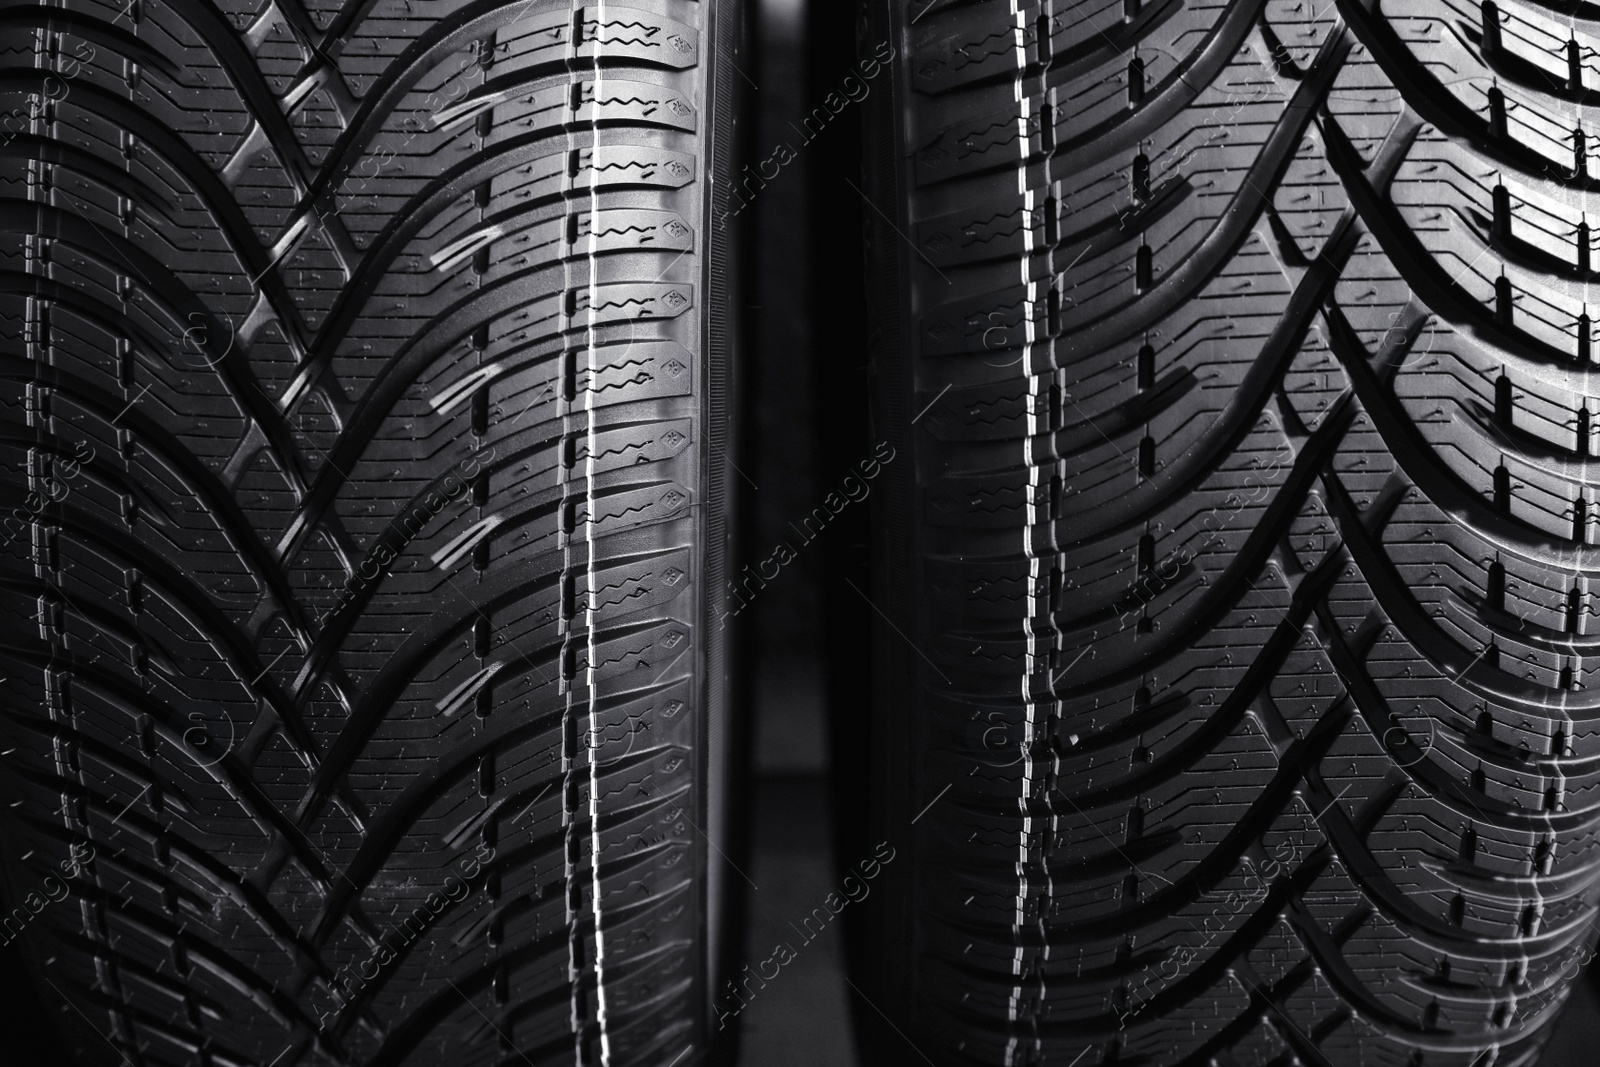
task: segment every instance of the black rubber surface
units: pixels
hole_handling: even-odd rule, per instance
[[[944,1064],[1531,1065],[1597,936],[1597,724],[1597,363],[1590,286],[1599,279],[1587,211],[1600,205],[1591,86],[1600,85],[1600,12],[1589,6],[1420,0],[1171,0],[1037,3],[870,3],[861,54],[893,48],[895,95],[874,98],[867,135],[879,433],[901,451],[877,514],[880,622],[874,835],[906,842],[895,897],[881,906],[861,1017],[894,1019],[882,1046]]]
[[[602,2],[65,0],[0,6],[0,643],[5,939],[21,947],[65,1036],[61,1061],[152,1065],[695,1064],[708,1052],[725,868],[707,864],[724,835],[726,636],[717,619],[727,548],[732,228],[717,225],[729,162],[738,4],[716,0]]]

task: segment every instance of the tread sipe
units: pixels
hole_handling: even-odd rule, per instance
[[[729,234],[711,224],[729,165],[732,96],[723,59],[739,46],[736,3],[719,0],[524,0],[57,0],[0,4],[0,665],[7,694],[0,720],[0,900],[63,1040],[62,1062],[188,1067],[497,1065],[687,1067],[708,1052],[724,874],[706,858],[724,837],[726,655],[707,591],[720,585],[728,534]]]
[[[934,1064],[1192,1067],[1531,1067],[1600,932],[1600,462],[1595,223],[1600,217],[1600,13],[1587,6],[1524,0],[1053,0],[872,2],[862,47],[894,46],[894,94],[869,101],[870,235],[881,431],[901,453],[877,519],[880,626],[874,833],[907,842],[895,897],[883,903],[865,993]]]

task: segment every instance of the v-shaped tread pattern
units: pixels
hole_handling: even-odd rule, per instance
[[[914,983],[878,991],[917,1046],[939,1064],[1532,1066],[1600,933],[1600,713],[1594,687],[1596,311],[1586,300],[1595,275],[1596,135],[1586,93],[1600,78],[1600,27],[1540,0],[1270,3],[1248,0],[935,2],[876,7],[897,54],[896,101],[878,114],[899,153],[874,185],[895,232],[870,222],[889,334],[880,353],[912,547],[897,542],[883,560],[896,625],[883,651],[898,658],[883,721],[907,726],[907,795],[885,808],[907,843],[916,908],[887,942]]]
[[[0,6],[0,666],[6,678],[4,886],[29,957],[78,1058],[145,1065],[680,1064],[707,1049],[712,788],[723,663],[707,591],[721,572],[725,525],[726,232],[708,224],[728,161],[730,97],[718,52],[736,46],[735,5],[686,0],[591,4],[470,0],[71,0]],[[30,913],[46,876],[67,895]]]

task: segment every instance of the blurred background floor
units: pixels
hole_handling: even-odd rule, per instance
[[[740,1011],[741,1067],[857,1067],[850,1023],[840,922],[833,923],[808,942],[796,929],[837,885],[832,854],[822,632],[823,545],[807,545],[751,605],[751,682],[754,699],[752,843],[746,866],[747,918],[744,961],[756,971],[780,943],[793,946],[796,954]],[[817,227],[812,217],[812,184],[821,156],[798,135],[813,92],[806,48],[807,0],[760,0],[756,15],[757,61],[749,72],[754,124],[747,143],[751,160],[769,159],[777,145],[795,146],[794,158],[761,190],[750,206],[762,239],[754,250],[757,272],[750,294],[748,335],[759,360],[748,379],[749,423],[750,558],[761,559],[780,542],[798,543],[790,524],[807,515],[822,496],[814,438],[829,427],[831,414],[819,391],[814,358],[827,326],[815,312],[811,276],[815,254],[833,254],[855,235]]]
[[[779,943],[792,947],[794,955],[739,1014],[742,1026],[741,1063],[745,1067],[855,1067],[858,1061],[849,1019],[840,923],[834,921],[809,941],[799,927],[837,886],[830,850],[827,789],[821,777],[773,777],[761,782],[755,801],[755,843],[748,872],[757,889],[750,892],[745,958],[754,966],[772,957]]]

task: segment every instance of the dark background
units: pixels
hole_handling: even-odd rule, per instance
[[[848,74],[854,53],[852,5],[836,0],[749,0],[754,60],[742,69],[750,109],[744,142],[751,163],[769,159],[781,143],[793,148],[793,159],[751,200],[742,220],[752,234],[744,279],[747,307],[746,447],[739,461],[747,507],[744,522],[748,560],[764,559],[782,541],[797,548],[796,556],[740,615],[746,627],[752,784],[747,808],[749,843],[729,858],[746,890],[742,963],[765,960],[780,941],[800,946],[794,960],[739,1013],[741,1067],[858,1067],[840,922],[806,943],[792,928],[837,887],[836,827],[851,816],[833,809],[831,775],[863,774],[853,740],[865,716],[868,601],[864,559],[867,507],[848,507],[822,536],[805,545],[793,528],[868,449],[860,232],[862,207],[855,161],[860,135],[859,108],[852,104],[809,140],[799,129],[804,116]],[[61,1067],[38,995],[28,986],[13,948],[0,947],[0,1067]],[[1579,983],[1541,1067],[1583,1067],[1600,1062],[1600,972],[1593,968]],[[922,1061],[907,1045],[903,1063]],[[869,91],[888,91],[882,78]]]
[[[859,177],[860,107],[851,103],[812,137],[803,119],[844,78],[854,60],[853,5],[830,0],[749,0],[756,69],[748,71],[751,127],[746,131],[746,154],[755,163],[794,154],[753,202],[752,278],[746,332],[754,358],[748,382],[747,559],[765,559],[780,542],[797,547],[797,557],[752,601],[748,615],[750,690],[753,696],[751,837],[746,874],[745,963],[765,960],[780,941],[798,946],[798,956],[740,1012],[740,1067],[854,1067],[860,1062],[852,1033],[841,921],[807,944],[793,929],[839,885],[835,870],[858,857],[837,856],[835,821],[850,815],[834,809],[830,771],[858,773],[851,726],[866,719],[869,589],[864,563],[868,505],[848,506],[815,541],[803,545],[794,528],[868,450]],[[888,91],[882,75],[869,91]],[[921,1060],[908,1046],[907,1062]]]

